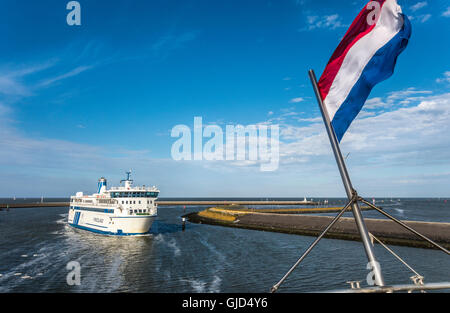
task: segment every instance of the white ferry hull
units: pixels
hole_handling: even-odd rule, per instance
[[[70,226],[80,229],[107,235],[132,236],[148,234],[150,230],[155,217],[155,215],[144,215],[122,216],[117,216],[110,213],[94,212],[83,210],[69,210],[68,222]]]

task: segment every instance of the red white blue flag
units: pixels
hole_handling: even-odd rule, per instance
[[[339,141],[362,108],[374,85],[390,77],[393,73],[398,55],[405,49],[411,34],[411,23],[403,13],[396,0],[376,0],[368,3],[353,22],[329,61],[318,83],[321,96],[327,109],[334,130]]]

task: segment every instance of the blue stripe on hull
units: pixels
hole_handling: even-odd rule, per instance
[[[68,224],[73,227],[84,230],[89,231],[96,233],[107,235],[124,236],[129,236],[142,235],[149,234],[150,232],[150,230],[144,233],[121,233],[123,232],[118,233],[114,233],[114,232],[98,230],[96,229],[83,226],[74,224]]]
[[[114,209],[110,209],[96,208],[84,207],[80,207],[74,206],[73,208],[74,210],[87,211],[91,212],[106,213],[114,213]]]
[[[81,213],[82,212],[75,212],[74,223],[76,225],[78,225],[79,220]]]
[[[396,62],[398,56],[406,47],[411,34],[411,24],[407,17],[403,14],[404,24],[401,30],[384,46],[378,50],[366,66],[363,71],[359,79],[353,87],[348,96],[339,108],[332,121],[332,125],[339,143],[350,125],[362,108],[372,89],[376,84],[390,77],[393,73]]]

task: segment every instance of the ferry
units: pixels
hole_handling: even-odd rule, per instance
[[[143,235],[148,234],[153,222],[157,215],[157,205],[156,201],[159,194],[159,190],[155,186],[151,187],[141,186],[142,187],[133,186],[133,180],[129,178],[132,172],[128,170],[126,179],[120,181],[123,186],[107,189],[107,182],[106,178],[102,177],[98,180],[98,186],[97,193],[90,195],[84,195],[83,192],[77,192],[75,196],[71,196],[70,201],[70,206],[68,218],[68,224],[73,227],[101,234],[110,235],[128,236]]]

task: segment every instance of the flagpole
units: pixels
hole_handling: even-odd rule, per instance
[[[316,77],[313,70],[309,70],[309,76],[312,83],[321,112],[328,135],[339,170],[349,201],[352,201],[355,193],[356,193],[352,186],[351,182],[339,145],[338,141],[330,121],[328,113],[320,94]],[[375,284],[379,286],[384,286],[384,281],[379,264],[376,260],[372,244],[370,240],[368,232],[357,201],[353,201],[352,206],[352,210],[365,250],[369,262],[372,266],[371,268],[373,271],[375,278]]]

